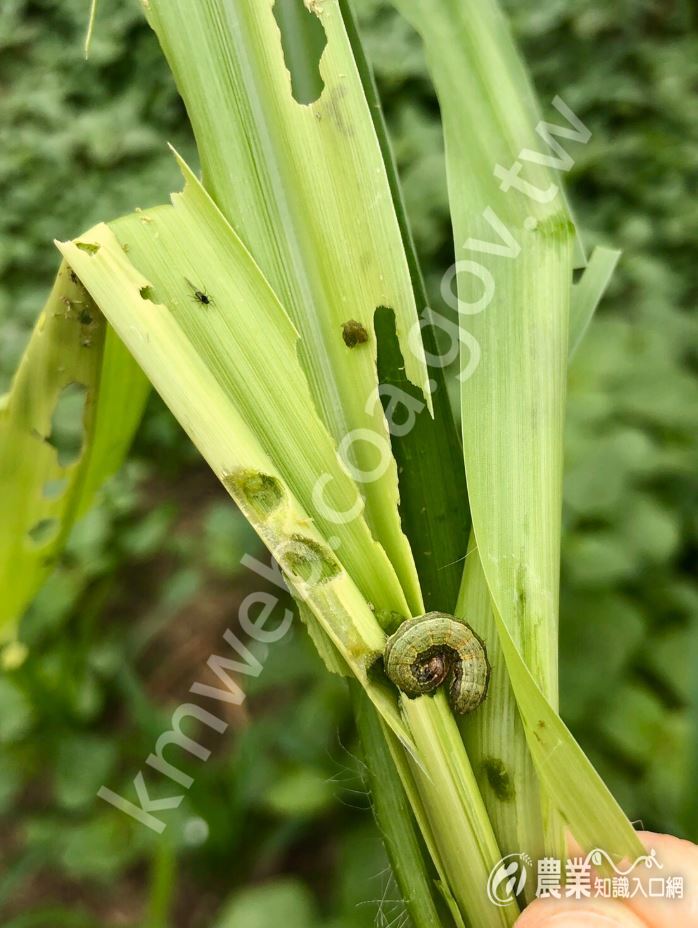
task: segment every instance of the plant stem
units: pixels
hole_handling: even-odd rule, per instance
[[[349,682],[353,707],[363,751],[370,790],[373,812],[382,835],[394,875],[404,899],[404,903],[415,928],[451,928],[453,923],[442,897],[435,893],[435,882],[433,872],[415,824],[413,812],[404,788],[396,772],[395,764],[389,746],[392,735],[383,724],[363,689],[354,681]],[[401,750],[395,741],[393,750]]]
[[[434,696],[415,699],[402,698],[402,707],[420,756],[423,760],[423,768],[410,759],[411,771],[430,826],[451,893],[463,917],[477,928],[502,928],[513,925],[520,912],[515,902],[499,908],[489,901],[486,890],[489,873],[502,856],[456,723],[442,691]]]
[[[168,928],[170,921],[170,910],[175,882],[176,868],[176,857],[175,850],[169,840],[163,838],[156,844],[152,858],[150,886],[147,913],[144,923],[144,928]]]

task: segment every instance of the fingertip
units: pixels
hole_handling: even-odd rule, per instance
[[[515,928],[646,928],[646,923],[624,906],[615,902],[591,901],[578,902],[542,900],[538,900],[529,905],[517,921]]]

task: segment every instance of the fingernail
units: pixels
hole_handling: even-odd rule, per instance
[[[634,923],[596,912],[585,912],[583,913],[557,913],[539,922],[537,928],[623,928]]]

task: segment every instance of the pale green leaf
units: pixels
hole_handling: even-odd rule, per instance
[[[527,806],[527,798],[535,794],[536,782],[526,784],[524,777],[531,776],[522,738],[512,736],[522,723],[537,775],[549,800],[579,844],[588,852],[599,845],[618,858],[638,855],[640,844],[629,821],[588,759],[543,693],[525,664],[501,616],[493,609],[477,550],[471,542],[457,612],[484,636],[494,666],[490,690],[484,705],[474,717],[463,721],[464,738],[472,756],[480,759],[483,794],[504,852],[524,850],[533,856],[540,855],[542,848],[529,846],[530,839],[540,833],[540,823],[535,821],[538,810]]]
[[[417,317],[409,271],[380,148],[337,0],[308,3],[302,15],[318,18],[327,39],[318,67],[323,90],[316,101],[303,105],[294,99],[272,0],[203,0],[195,5],[183,0],[150,0],[145,9],[173,71],[191,119],[202,164],[205,186],[252,254],[288,312],[301,337],[299,356],[320,415],[338,446],[365,475],[360,488],[366,500],[366,521],[396,570],[412,612],[421,612],[423,604],[413,559],[399,520],[396,466],[391,455],[383,455],[380,443],[389,440],[377,389],[374,313],[380,305],[393,309],[407,377],[424,390],[428,376],[418,328]],[[343,325],[354,319],[370,336],[367,342],[349,349],[343,339]]]
[[[500,860],[502,855],[456,722],[442,689],[434,695],[411,699],[401,695],[402,710],[414,740],[421,763],[417,764],[411,757],[407,759],[412,780],[401,774],[408,796],[414,788],[421,802],[411,801],[424,835],[432,833],[436,850],[431,855],[444,877],[441,889],[447,904],[460,913],[472,924],[480,926],[512,926],[520,910],[515,900],[502,907],[493,906],[485,892],[489,875]],[[395,764],[401,769],[398,759]]]
[[[543,693],[522,659],[506,625],[495,610],[494,614],[500,641],[530,750],[539,777],[548,797],[583,850],[588,852],[599,846],[617,859],[634,858],[643,853],[643,847],[632,826],[605,784]]]
[[[92,505],[98,488],[121,465],[141,416],[150,385],[78,280],[72,278],[70,266],[63,264],[7,395],[0,402],[0,586],[0,630],[8,634],[52,568],[75,521]]]
[[[408,796],[404,787],[395,776],[395,764],[388,744],[395,738],[380,719],[360,687],[352,683],[351,691],[356,721],[365,761],[365,773],[370,791],[372,808],[379,827],[399,886],[410,888],[404,901],[415,928],[447,928],[437,910],[431,869],[424,858],[423,845],[424,840],[432,840],[425,820],[418,823],[426,832],[421,842],[413,818],[422,807],[415,790]],[[394,751],[398,764],[403,759],[403,774],[410,781],[404,760],[404,753],[394,744]]]
[[[512,689],[500,668],[495,678],[492,702],[466,737],[478,766],[499,840],[507,847],[541,847],[538,788],[513,710],[517,703],[545,800],[560,813],[582,844],[606,841],[605,846],[622,855],[637,845],[631,826],[557,715],[557,643],[563,432],[569,338],[568,327],[574,230],[551,155],[571,162],[570,145],[585,141],[589,133],[559,99],[554,102],[564,123],[554,147],[547,129],[539,122],[531,87],[496,3],[440,1],[427,7],[412,0],[396,0],[422,35],[442,112],[457,263],[455,269],[461,325],[469,343],[462,357],[462,410],[465,460],[475,540],[465,572],[460,610],[486,632],[495,664],[500,653],[488,613],[495,619]],[[577,319],[589,319],[611,261],[598,254],[578,296]],[[542,806],[547,851],[559,849],[555,818]]]
[[[462,361],[462,422],[469,501],[479,553],[492,596],[535,676],[553,701],[557,700],[556,647],[563,430],[568,338],[568,318],[574,232],[556,174],[546,165],[527,161],[521,175],[543,195],[505,187],[495,168],[509,169],[523,151],[548,148],[535,133],[537,107],[530,83],[497,5],[491,0],[464,3],[442,0],[427,6],[412,0],[395,0],[423,37],[430,69],[441,106],[446,147],[448,183],[457,263],[450,287],[457,283],[461,326],[466,338]]]
[[[98,0],[91,0],[88,23],[85,36],[83,48],[85,59],[88,59],[93,35],[97,12]]]
[[[428,5],[412,0],[394,0],[423,38],[429,67],[441,108],[456,262],[442,289],[446,299],[457,299],[463,345],[460,370],[463,447],[473,528],[490,595],[532,672],[553,704],[557,704],[557,634],[561,511],[562,445],[567,367],[568,321],[574,231],[556,173],[535,157],[518,160],[523,150],[549,152],[536,131],[538,109],[528,76],[511,39],[507,24],[494,0],[440,0]],[[521,732],[486,727],[493,744],[482,744],[483,756],[472,758],[478,766],[497,752],[501,737],[518,738],[517,755],[527,760]],[[538,815],[515,822],[516,808],[511,806],[494,819],[501,826],[506,819],[510,826],[497,834],[501,843],[509,846],[527,822],[533,830]],[[542,802],[531,767],[520,778],[520,804],[533,807]],[[525,839],[534,848],[542,846],[540,831],[537,827]],[[556,830],[552,817],[543,809],[543,821],[552,837]],[[517,167],[528,187],[519,190]]]
[[[535,859],[544,856],[542,811],[539,799],[539,784],[530,757],[506,664],[498,643],[497,628],[492,611],[490,595],[478,556],[477,548],[473,538],[466,558],[456,615],[468,622],[486,643],[491,673],[486,699],[476,712],[461,719],[460,727],[467,750],[475,769],[479,786],[503,854],[525,851]]]
[[[400,477],[400,513],[403,527],[409,539],[419,575],[425,610],[452,612],[458,595],[461,573],[461,561],[466,549],[470,527],[460,431],[454,419],[444,367],[433,361],[441,355],[436,324],[423,324],[422,333],[432,387],[433,419],[425,408],[415,413],[413,427],[392,436],[392,445]],[[416,303],[423,320],[429,302],[409,222],[379,94],[370,64],[364,51],[350,0],[339,0],[341,9],[383,157],[410,270]],[[380,382],[399,396],[410,395],[412,404],[419,401],[418,390],[409,384],[397,340],[394,336],[391,314],[382,311],[375,317],[378,340],[378,367]]]
[[[412,748],[411,738],[398,713],[394,695],[369,682],[368,670],[382,652],[385,636],[375,615],[406,611],[403,594],[392,567],[359,514],[343,526],[327,515],[362,506],[357,489],[340,464],[331,440],[316,414],[296,353],[296,332],[253,260],[195,178],[187,171],[185,193],[173,196],[173,204],[123,218],[110,227],[99,225],[76,241],[58,245],[113,326],[282,567],[293,591],[312,611],[325,632],[403,743]],[[358,582],[345,569],[345,557],[365,563]],[[316,494],[318,474],[328,476],[322,504]],[[270,372],[284,375],[282,389]]]
[[[569,356],[571,360],[582,341],[608,285],[621,255],[621,251],[600,247],[596,247],[579,281],[573,286],[570,311]]]

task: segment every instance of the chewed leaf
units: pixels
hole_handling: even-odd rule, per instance
[[[138,425],[150,385],[95,305],[71,267],[63,264],[0,411],[0,585],[0,637],[9,634],[51,569],[75,521],[89,508],[100,485],[119,468]]]
[[[359,680],[389,726],[411,752],[416,750],[399,712],[395,693],[389,697],[370,682],[368,670],[382,652],[386,637],[369,602],[381,609],[406,610],[405,598],[390,563],[359,513],[345,526],[332,520],[333,514],[354,508],[359,493],[337,458],[333,442],[317,416],[295,352],[296,332],[253,260],[195,179],[189,174],[184,193],[173,198],[173,205],[126,217],[113,224],[119,238],[105,225],[97,226],[78,241],[58,244],[93,298],[277,560],[294,594],[306,604],[347,666]],[[189,280],[205,287],[212,301],[204,307],[190,296]],[[370,561],[356,581],[347,565],[366,561]],[[322,474],[329,478],[319,506],[316,485]],[[151,287],[161,302],[143,301],[143,287]],[[361,586],[372,592],[370,601]]]
[[[375,539],[364,517],[364,504],[359,490],[339,460],[335,444],[315,410],[307,379],[297,357],[298,333],[252,257],[188,167],[178,159],[186,180],[184,192],[173,195],[171,204],[126,217],[89,233],[103,245],[88,267],[103,261],[112,267],[115,234],[125,261],[118,264],[140,271],[136,317],[142,340],[154,342],[158,325],[178,326],[227,399],[234,405],[246,427],[269,453],[284,480],[326,539],[337,539],[339,558],[366,597],[379,610],[394,610],[406,615],[409,608],[392,563]],[[238,486],[242,508],[256,520],[272,502],[272,472],[232,458],[221,462],[220,474],[231,492]],[[206,306],[191,298],[191,283],[207,292],[212,302]],[[140,291],[144,285],[152,287],[162,303],[143,302]],[[102,253],[109,242],[110,258]],[[283,514],[284,500],[277,501]]]
[[[422,391],[425,404],[431,406],[427,372],[409,269],[379,143],[337,0],[275,4],[273,0],[238,0],[233,4],[215,0],[193,4],[188,0],[148,4],[146,14],[161,42],[190,115],[208,191],[253,256],[302,337],[297,350],[319,415],[353,473],[358,474],[367,524],[392,563],[412,613],[423,611],[421,592],[410,548],[402,530],[398,508],[397,470],[378,392],[373,314],[378,306],[393,307],[406,377]],[[287,38],[293,32],[310,40],[299,49]]]
[[[422,36],[443,119],[456,262],[450,283],[456,286],[461,332],[467,339],[460,370],[464,456],[475,541],[469,556],[479,559],[477,575],[466,567],[463,602],[478,602],[483,598],[470,585],[486,583],[508,672],[542,789],[542,815],[552,844],[559,838],[544,799],[549,796],[581,842],[604,840],[620,854],[636,844],[629,823],[555,712],[557,697],[557,639],[564,415],[569,344],[568,324],[574,247],[578,239],[561,185],[561,175],[591,134],[560,97],[552,100],[556,125],[542,121],[532,87],[498,4],[490,0],[456,4],[446,1],[393,0]],[[515,757],[530,768],[521,772],[517,802],[500,806],[497,822],[501,842],[507,845],[520,836],[540,847],[540,815],[524,825],[518,810],[540,805],[541,797],[520,730],[511,721],[512,700],[500,687],[497,706],[507,715],[482,724],[475,760],[502,793],[498,747],[504,737],[517,740],[516,750],[508,744],[509,763]],[[596,256],[578,291],[575,321],[583,329],[613,261],[608,254]]]

